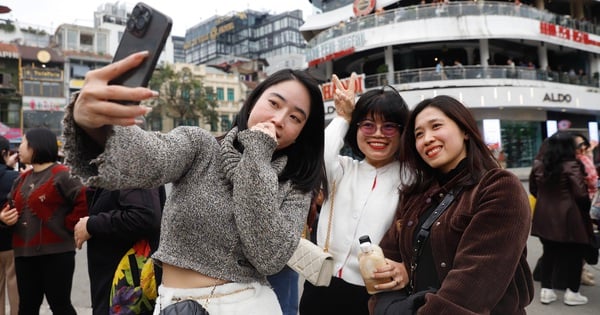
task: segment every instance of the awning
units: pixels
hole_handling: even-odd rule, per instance
[[[308,16],[304,24],[299,29],[306,40],[309,40],[322,30],[326,29],[335,25],[342,21],[346,21],[353,17],[354,18],[353,3],[334,10]],[[399,0],[377,0],[376,3],[375,8],[382,8],[394,3],[401,1]]]
[[[308,16],[306,22],[298,29],[302,32],[307,31],[320,30],[325,29],[337,24],[341,21],[345,21],[354,15],[352,5],[347,5],[347,6],[336,9],[332,11],[322,13]]]

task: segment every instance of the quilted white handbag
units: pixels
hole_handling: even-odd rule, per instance
[[[315,286],[329,286],[333,273],[334,263],[332,255],[328,251],[333,211],[333,197],[336,191],[336,185],[334,181],[331,196],[329,219],[327,234],[324,249],[302,237],[297,248],[288,262],[287,265],[301,275],[308,281]]]
[[[298,247],[293,254],[287,264],[291,268],[303,276],[307,281],[316,286],[329,286],[333,272],[334,263],[332,255],[325,251],[320,247],[306,239],[301,238]]]

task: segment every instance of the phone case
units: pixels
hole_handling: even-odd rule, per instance
[[[109,84],[122,85],[133,87],[141,86],[146,88],[172,28],[172,19],[159,11],[141,2],[136,4],[129,17],[125,31],[121,39],[113,60],[113,62],[124,58],[133,53],[146,50],[149,51],[149,55],[143,63],[119,77],[111,81]]]

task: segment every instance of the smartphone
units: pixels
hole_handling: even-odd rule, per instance
[[[164,14],[144,3],[139,2],[134,7],[127,21],[125,31],[121,39],[112,62],[123,59],[133,53],[146,50],[149,51],[149,56],[137,67],[125,73],[119,77],[109,82],[109,84],[133,87],[146,87],[152,75],[172,28],[172,19]],[[128,106],[134,103],[115,100]]]

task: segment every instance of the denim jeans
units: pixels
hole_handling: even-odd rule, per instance
[[[267,277],[268,280],[276,294],[280,304],[283,314],[284,315],[297,315],[298,313],[299,296],[298,285],[299,274],[287,266],[278,273]]]

